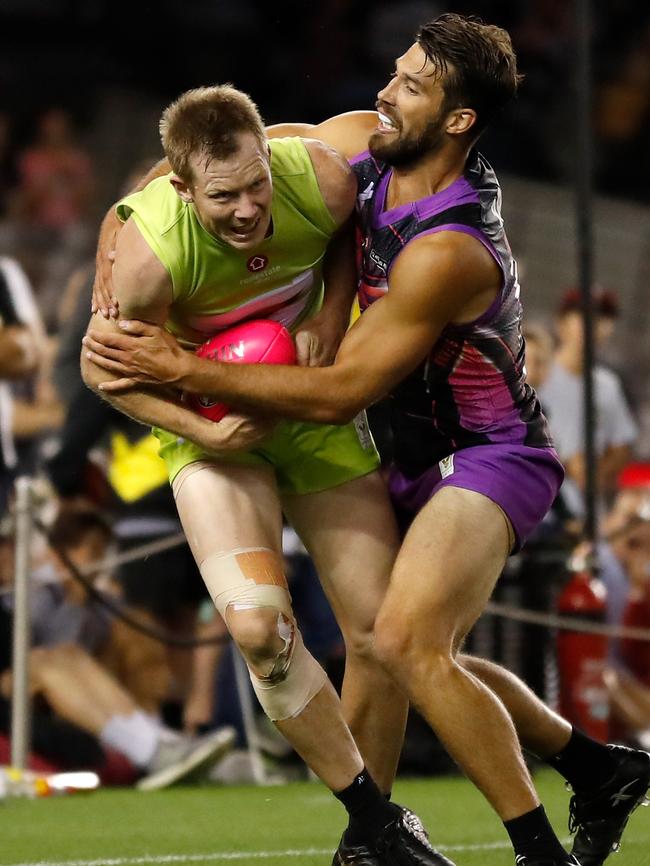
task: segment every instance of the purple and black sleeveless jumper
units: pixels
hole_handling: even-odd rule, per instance
[[[394,445],[395,470],[393,487],[408,486],[413,510],[417,510],[443,482],[481,491],[495,500],[509,516],[519,536],[531,527],[516,528],[516,518],[504,497],[495,495],[487,475],[470,461],[489,456],[489,462],[516,456],[518,471],[512,465],[512,475],[544,466],[548,482],[537,523],[551,504],[562,478],[562,469],[553,450],[548,427],[534,390],[525,382],[524,343],[521,333],[522,310],[516,264],[507,239],[500,211],[501,190],[493,169],[477,151],[471,152],[463,175],[442,192],[391,210],[384,210],[392,169],[364,152],[351,162],[358,181],[357,218],[361,241],[359,261],[359,304],[362,312],[386,293],[391,269],[402,249],[417,237],[443,231],[457,231],[473,236],[490,252],[503,274],[502,289],[488,310],[475,321],[461,325],[447,324],[425,361],[393,390],[390,396],[390,414]],[[540,498],[540,490],[527,492]]]

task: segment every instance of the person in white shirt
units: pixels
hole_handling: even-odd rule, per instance
[[[586,470],[584,448],[583,385],[583,325],[580,293],[572,289],[566,292],[559,307],[556,328],[558,343],[549,375],[539,392],[551,429],[557,451],[566,469],[566,476],[562,491],[566,504],[576,517],[584,516],[584,491]],[[598,459],[598,486],[601,511],[604,503],[615,490],[617,476],[631,458],[633,446],[638,434],[637,428],[619,377],[613,370],[599,363],[594,366],[594,393],[596,409],[595,447]],[[594,293],[595,315],[594,337],[596,350],[601,349],[611,336],[619,310],[618,300],[613,293],[598,288]]]

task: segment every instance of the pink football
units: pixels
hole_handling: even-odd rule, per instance
[[[296,361],[296,351],[294,341],[288,330],[281,323],[271,320],[256,320],[246,322],[220,332],[201,345],[195,352],[199,357],[231,363],[259,363],[293,365]],[[195,411],[216,423],[228,414],[230,408],[208,396],[189,394],[187,403]]]

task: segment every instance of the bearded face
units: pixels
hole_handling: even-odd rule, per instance
[[[443,143],[445,134],[444,129],[447,112],[440,111],[435,117],[429,119],[423,123],[410,125],[397,115],[395,108],[390,108],[379,103],[378,108],[380,120],[380,128],[372,134],[369,140],[369,150],[374,158],[395,167],[407,167],[416,163],[425,155],[430,155],[438,151]]]
[[[379,122],[369,141],[370,152],[377,159],[396,167],[410,166],[438,151],[445,142],[445,129],[449,116],[449,107],[445,96],[444,77],[427,57],[417,42],[401,57],[397,59],[395,70],[388,83],[378,94],[376,106]]]

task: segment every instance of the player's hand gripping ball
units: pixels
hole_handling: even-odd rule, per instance
[[[196,354],[200,357],[222,362],[251,364],[255,363],[293,365],[296,361],[296,348],[292,337],[286,328],[278,322],[271,320],[253,320],[222,331],[204,343],[196,350]],[[218,422],[229,413],[230,407],[207,396],[189,394],[187,398],[188,405],[195,411],[214,422]]]

